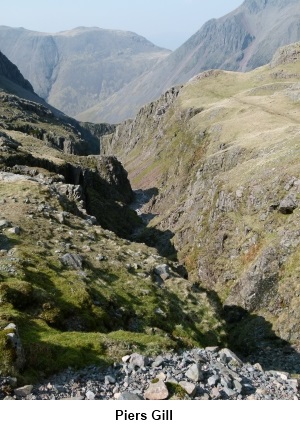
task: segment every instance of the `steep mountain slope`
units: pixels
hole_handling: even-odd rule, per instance
[[[299,279],[300,275],[298,263],[300,248],[299,232],[300,152],[300,43],[283,48],[275,55],[272,64],[247,73],[229,72],[218,70],[205,72],[198,75],[182,88],[173,88],[158,100],[141,109],[137,117],[118,126],[114,134],[107,138],[102,153],[117,155],[124,164],[134,187],[143,191],[148,200],[140,210],[146,214],[149,228],[168,232],[168,237],[173,236],[172,242],[177,250],[180,261],[184,262],[189,272],[189,278],[215,294],[215,299],[223,304],[226,318],[232,329],[234,341],[246,350],[259,346],[263,348],[272,341],[274,335],[300,346]],[[160,239],[160,246],[164,248],[164,241]]]
[[[185,83],[196,74],[209,69],[219,69],[244,71],[253,69],[269,62],[278,47],[300,40],[300,6],[298,0],[246,0],[241,6],[229,14],[219,19],[214,19],[208,22],[183,45],[149,71],[126,86],[105,101],[80,114],[78,118],[95,122],[102,121],[118,121],[135,116],[140,107],[156,98],[173,85]],[[131,101],[124,105],[123,100]]]
[[[18,66],[24,76],[29,79],[37,93],[49,103],[69,115],[74,116],[105,99],[119,90],[135,78],[151,68],[157,61],[169,54],[170,51],[157,47],[142,37],[134,33],[122,31],[105,30],[97,28],[80,28],[55,34],[40,33],[20,28],[12,28],[0,26],[0,48],[5,55]]]
[[[156,250],[143,244],[130,242],[133,233],[141,227],[141,222],[135,211],[129,206],[133,199],[133,193],[124,168],[116,158],[93,155],[84,156],[90,144],[75,126],[56,116],[43,105],[7,92],[0,90],[0,367],[1,375],[26,374],[30,382],[35,378],[73,366],[78,368],[91,364],[109,363],[125,354],[140,351],[155,354],[165,350],[196,345],[220,344],[226,340],[222,319],[217,314],[216,306],[206,293],[185,279],[185,272],[179,264],[161,257]],[[0,88],[3,80],[17,90],[21,89],[37,97],[31,90],[30,85],[5,57],[1,55]],[[88,125],[97,134],[103,134],[101,128]]]
[[[101,139],[103,135],[113,131],[116,127],[106,124],[100,124],[96,125],[80,123],[69,117],[46,102],[35,93],[29,81],[25,80],[17,67],[4,55],[0,51],[0,90],[5,91],[8,95],[6,98],[2,93],[2,99],[10,100],[10,104],[14,104],[20,108],[18,114],[11,116],[10,123],[10,127],[20,128],[19,130],[35,136],[56,147],[67,152],[84,155],[93,154],[99,154]],[[32,117],[32,111],[42,118],[41,123]],[[10,97],[15,94],[17,98]]]

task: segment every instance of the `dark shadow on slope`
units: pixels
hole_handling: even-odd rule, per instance
[[[248,361],[253,364],[259,362],[265,370],[274,370],[283,371],[291,373],[300,373],[300,353],[286,341],[277,336],[273,330],[270,322],[266,321],[263,317],[256,314],[252,314],[243,308],[238,306],[223,306],[218,294],[214,291],[201,289],[207,293],[210,303],[215,309],[218,314],[225,320],[225,327],[227,338],[228,347],[239,355],[244,361]]]
[[[2,233],[0,233],[0,249],[3,250],[7,251],[7,252],[14,248],[20,241],[16,239],[12,238],[8,238],[7,236]]]
[[[263,317],[256,314],[251,314],[244,309],[238,306],[224,306],[223,312],[223,316],[226,322],[229,343],[231,348],[239,352],[251,362],[259,362],[265,370],[278,370],[293,373],[300,373],[300,355],[298,351],[286,341],[277,336],[273,330],[270,322],[266,321]]]
[[[158,195],[158,189],[154,187],[149,189],[139,189],[134,191],[134,198],[129,207],[136,213],[141,223],[135,228],[130,237],[130,240],[144,243],[149,246],[155,248],[158,252],[161,255],[175,261],[177,260],[177,252],[171,240],[174,236],[174,233],[169,230],[162,231],[154,227],[149,226],[150,221],[158,215],[144,209],[144,206]]]

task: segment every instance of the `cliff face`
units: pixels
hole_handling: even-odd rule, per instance
[[[164,98],[143,108],[134,121],[128,121],[116,128],[116,133],[106,140],[106,153],[115,153],[125,165],[134,188],[157,191],[141,210],[151,220],[149,226],[173,235],[172,243],[178,251],[178,256],[188,269],[190,278],[204,287],[215,292],[222,303],[229,322],[238,323],[235,335],[240,344],[248,347],[264,343],[270,334],[264,329],[267,323],[279,337],[296,344],[300,342],[299,285],[299,272],[296,262],[299,257],[299,234],[297,226],[299,221],[299,134],[300,130],[299,103],[299,44],[282,49],[276,54],[272,64],[245,74],[220,71],[203,72],[187,84],[167,103]]]

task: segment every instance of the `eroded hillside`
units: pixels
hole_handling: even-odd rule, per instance
[[[129,206],[134,196],[124,168],[116,158],[96,155],[83,155],[91,152],[95,141],[86,129],[61,119],[45,106],[5,92],[0,92],[0,369],[3,374],[23,374],[30,380],[72,366],[78,368],[91,364],[107,363],[133,351],[142,351],[153,354],[168,350],[196,345],[221,344],[226,340],[223,322],[217,313],[216,305],[206,293],[185,278],[185,273],[178,263],[166,261],[155,249],[128,240],[142,226],[139,217]],[[89,126],[96,134],[102,133],[102,128]],[[18,85],[12,79],[10,85]]]
[[[190,279],[216,294],[223,306],[225,317],[231,327],[232,340],[245,351],[268,345],[277,336],[299,347],[300,333],[299,245],[300,139],[300,44],[295,44],[280,50],[269,65],[244,74],[235,72],[209,71],[198,75],[183,87],[170,90],[157,101],[143,108],[134,120],[123,123],[102,147],[103,154],[116,154],[124,164],[134,189],[142,189],[148,200],[140,210],[147,215],[148,227],[174,235],[171,240],[178,252],[179,260],[186,265]]]

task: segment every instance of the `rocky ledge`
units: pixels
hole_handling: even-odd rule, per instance
[[[226,348],[220,350],[217,346],[204,349],[195,349],[181,354],[167,353],[152,359],[136,353],[122,357],[122,363],[115,363],[110,367],[104,370],[96,367],[89,367],[80,371],[69,369],[62,373],[46,380],[41,384],[17,387],[17,379],[9,377],[0,377],[0,399],[7,400],[165,400],[169,399],[188,400],[300,400],[299,381],[286,372],[272,371],[264,371],[259,363],[253,364],[242,362],[233,352]]]

